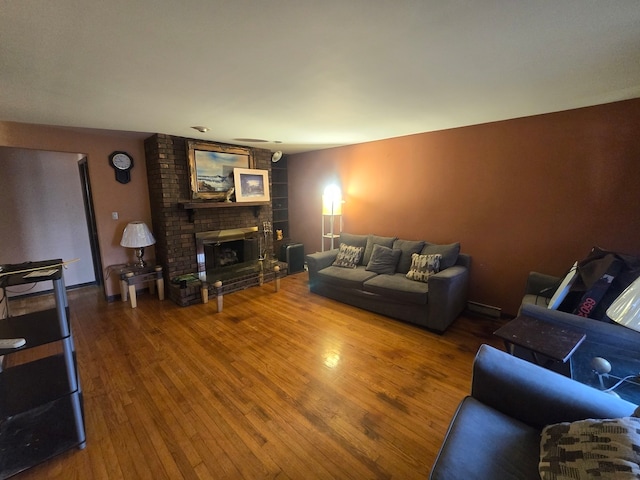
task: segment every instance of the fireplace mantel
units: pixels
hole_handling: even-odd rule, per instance
[[[258,217],[260,207],[270,205],[270,202],[217,202],[195,201],[181,201],[177,204],[182,208],[188,211],[189,217],[189,222],[193,223],[194,219],[194,210],[199,209],[246,207],[254,207],[254,216]]]

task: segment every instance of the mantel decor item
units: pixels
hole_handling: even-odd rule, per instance
[[[234,185],[234,168],[252,169],[255,165],[251,149],[237,146],[226,146],[213,143],[190,140],[187,143],[187,152],[190,171],[191,191],[192,199],[206,199],[220,201],[225,200],[226,194]]]
[[[155,244],[155,238],[145,223],[141,221],[135,221],[129,223],[124,229],[120,245],[124,247],[136,249],[135,253],[138,261],[135,265],[143,268],[146,264],[143,259],[145,247]]]
[[[269,183],[267,170],[250,169],[240,168],[235,168],[233,172],[234,176],[235,184],[236,202],[265,202],[270,200]]]

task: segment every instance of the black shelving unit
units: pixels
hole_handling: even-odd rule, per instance
[[[0,479],[6,479],[72,448],[84,448],[86,444],[82,396],[77,369],[77,363],[69,319],[69,310],[63,276],[61,259],[10,266],[7,273],[0,278],[0,288],[15,285],[46,281],[52,281],[56,308],[0,319],[0,338],[26,338],[26,345],[15,349],[0,349],[0,357],[54,342],[60,342],[62,353],[57,354],[9,367],[0,371]],[[49,275],[26,277],[27,272],[16,273],[22,269],[39,269],[56,272]]]
[[[288,195],[288,184],[287,161],[286,154],[277,162],[272,164],[272,194],[273,230],[274,240],[276,240],[276,230],[282,230],[285,238],[289,237]]]

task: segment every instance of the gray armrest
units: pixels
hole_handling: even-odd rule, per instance
[[[338,252],[338,249],[333,249],[333,250],[322,252],[318,252],[311,254],[306,255],[306,260],[310,277],[313,278],[317,272],[329,266],[334,262]]]
[[[574,421],[587,418],[612,418],[630,416],[636,408],[634,404],[620,399],[561,375],[510,355],[487,345],[482,345],[474,362],[471,395],[481,402],[505,414],[536,428],[541,428],[548,424]]]
[[[529,273],[525,290],[525,294],[529,294],[536,295],[548,298],[551,298],[555,292],[557,285],[559,285],[561,278],[533,271]]]
[[[430,328],[441,331],[444,331],[449,325],[466,306],[468,294],[469,272],[468,268],[459,265],[455,265],[429,277],[428,281],[429,297],[429,308]]]

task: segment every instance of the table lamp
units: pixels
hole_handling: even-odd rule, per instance
[[[137,249],[135,253],[138,261],[135,265],[139,267],[143,267],[146,265],[143,259],[144,251],[144,247],[145,247],[155,244],[155,238],[145,223],[141,221],[135,221],[130,223],[125,227],[120,244],[120,245],[124,247]]]
[[[619,297],[617,297],[607,310],[606,315],[612,320],[633,330],[640,331],[640,277],[639,277],[627,287]]]

